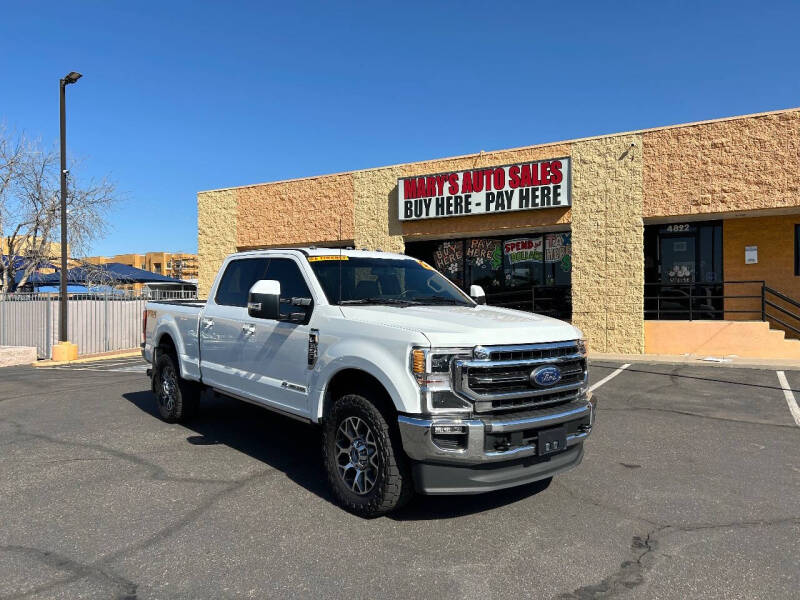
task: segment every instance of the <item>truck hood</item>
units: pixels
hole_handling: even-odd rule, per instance
[[[433,346],[461,346],[540,343],[572,340],[582,337],[581,331],[570,324],[545,316],[527,312],[488,306],[467,307],[463,306],[417,306],[399,307],[379,305],[341,307],[344,317],[349,320],[408,330],[420,333],[427,337]]]

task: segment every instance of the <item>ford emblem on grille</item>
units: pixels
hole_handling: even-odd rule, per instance
[[[560,381],[562,376],[560,369],[556,366],[550,365],[544,365],[546,366],[541,366],[531,372],[530,377],[531,382],[539,386],[545,387],[554,385]]]
[[[488,349],[482,346],[476,346],[473,350],[473,357],[478,360],[488,360],[490,357],[490,353]]]

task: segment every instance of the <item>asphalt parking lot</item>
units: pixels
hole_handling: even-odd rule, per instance
[[[0,598],[251,598],[300,597],[333,598],[797,598],[800,582],[800,434],[776,371],[637,363],[619,372],[617,363],[592,363],[591,378],[601,407],[583,465],[554,479],[550,487],[532,486],[482,496],[420,497],[398,514],[366,522],[332,505],[319,461],[319,438],[315,429],[233,400],[206,397],[201,415],[187,427],[159,421],[140,359],[128,359],[47,369],[26,367],[0,368]],[[785,372],[788,385],[800,399],[800,370]]]

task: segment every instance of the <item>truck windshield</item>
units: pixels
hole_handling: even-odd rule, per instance
[[[413,259],[375,258],[331,255],[309,257],[309,262],[331,304],[356,304],[417,305],[462,305],[473,306],[474,302],[453,284],[427,264]]]

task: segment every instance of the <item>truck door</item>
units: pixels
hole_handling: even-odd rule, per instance
[[[269,261],[266,257],[234,259],[228,263],[213,298],[209,298],[201,317],[199,326],[201,370],[204,383],[216,388],[236,394],[240,394],[241,381],[246,374],[250,338],[249,331],[249,319],[246,308],[248,293],[253,284],[260,279],[264,279]]]
[[[307,365],[308,348],[310,328],[309,322],[314,308],[312,294],[296,260],[288,257],[271,257],[264,279],[279,281],[281,286],[281,319],[277,321],[247,317],[252,329],[247,345],[246,369],[250,374],[241,383],[248,396],[264,403],[295,414],[308,415],[308,387],[311,372]]]

